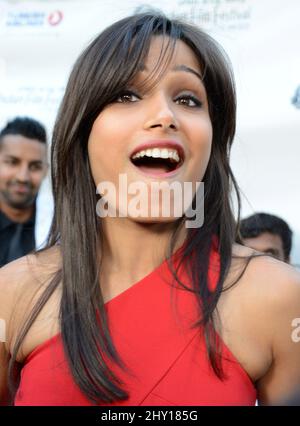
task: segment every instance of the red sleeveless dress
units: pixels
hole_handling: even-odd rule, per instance
[[[205,346],[205,342],[202,329],[190,327],[199,316],[194,294],[175,285],[166,261],[141,280],[105,304],[112,337],[116,348],[127,368],[124,372],[118,367],[112,368],[124,384],[124,389],[129,393],[129,400],[108,405],[147,405],[187,406],[212,405],[254,405],[256,400],[256,391],[251,379],[224,343],[220,340],[223,357],[223,367],[226,379],[222,381],[215,375],[208,361]],[[21,380],[14,402],[16,406],[24,405],[83,406],[92,405],[74,382],[67,363],[60,334],[57,334],[34,349],[26,359],[21,372]],[[209,282],[212,290],[217,280],[219,267],[219,255],[215,249],[211,254],[209,273]],[[185,283],[190,282],[183,266],[178,271],[179,278]],[[173,256],[174,264],[179,260],[181,248]]]

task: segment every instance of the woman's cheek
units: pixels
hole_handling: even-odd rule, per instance
[[[203,165],[206,168],[208,162],[210,157],[212,147],[213,131],[212,126],[210,120],[201,120],[203,121],[194,127],[193,140],[193,148],[195,155],[195,157],[199,157],[199,160]],[[198,138],[195,139],[195,135],[198,134]],[[197,127],[199,128],[197,132]]]

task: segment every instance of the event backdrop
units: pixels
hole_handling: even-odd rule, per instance
[[[227,52],[232,62],[237,84],[238,108],[238,128],[232,155],[232,166],[244,195],[242,217],[256,211],[265,211],[280,215],[287,220],[295,233],[292,260],[295,264],[300,264],[300,196],[299,192],[300,168],[300,0],[202,0],[150,0],[151,7],[159,9],[171,16],[183,18],[202,27],[220,42]],[[114,21],[134,12],[145,10],[150,7],[146,2],[135,0],[104,0],[18,1],[0,0],[0,126],[4,125],[7,120],[17,115],[30,115],[44,122],[50,137],[57,110],[71,67],[79,53],[97,33]],[[43,204],[46,209],[50,202],[49,182],[44,185],[42,196]]]

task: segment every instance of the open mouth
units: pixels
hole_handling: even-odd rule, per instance
[[[134,154],[131,158],[131,162],[143,172],[151,174],[163,174],[170,173],[180,168],[183,163],[183,158],[182,154],[175,149],[163,148],[154,148],[140,151]]]

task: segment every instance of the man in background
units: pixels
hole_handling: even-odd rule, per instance
[[[35,232],[36,222],[36,199],[42,182],[48,171],[46,132],[44,126],[32,118],[24,118],[18,117],[6,124],[0,133],[0,266],[27,254],[36,248]]]
[[[292,244],[292,232],[287,223],[282,219],[274,215],[263,213],[258,213],[241,220],[240,232],[243,244],[260,252],[268,253],[281,260],[287,263],[290,263],[290,255]]]

